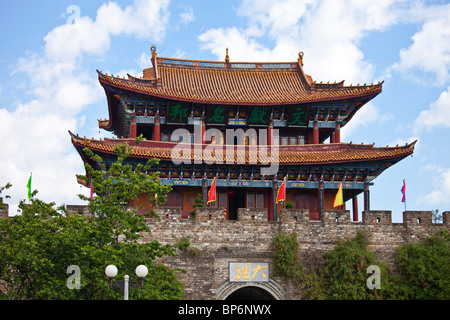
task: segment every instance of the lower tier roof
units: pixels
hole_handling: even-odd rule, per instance
[[[393,160],[400,160],[412,154],[416,141],[405,146],[385,147],[375,147],[371,145],[359,145],[348,143],[284,146],[273,148],[269,146],[244,146],[242,151],[234,146],[181,144],[183,143],[151,141],[142,141],[139,145],[135,145],[135,139],[109,139],[99,140],[80,137],[70,132],[72,143],[79,151],[86,147],[100,154],[115,154],[114,148],[125,143],[133,147],[130,158],[142,161],[154,158],[164,161],[175,161],[186,163],[194,162],[209,163],[214,160],[218,163],[258,165],[266,165],[276,159],[280,165],[310,165],[368,161]],[[219,155],[222,149],[221,158]]]

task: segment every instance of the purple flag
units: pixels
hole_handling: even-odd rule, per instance
[[[403,180],[403,185],[401,189],[402,195],[403,195],[402,198],[402,202],[406,202],[405,201],[406,187],[405,180]]]

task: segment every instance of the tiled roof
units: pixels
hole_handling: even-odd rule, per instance
[[[403,146],[376,148],[372,145],[336,144],[303,145],[295,146],[280,146],[277,152],[279,159],[279,164],[306,164],[337,163],[348,162],[367,161],[403,158],[413,153],[415,142]],[[172,160],[172,148],[178,144],[164,142],[144,141],[139,146],[134,146],[130,157],[146,158],[144,159],[156,158],[162,160]],[[83,138],[76,136],[71,133],[73,144],[82,148],[87,147],[94,151],[109,153],[114,153],[114,147],[123,143],[133,144],[134,139],[111,139],[99,140]],[[245,159],[246,164],[266,164],[271,162],[274,158],[268,157],[266,152],[249,151],[248,149],[242,153],[234,152],[234,162],[241,164],[237,159]],[[179,160],[185,159],[190,160],[201,160],[192,147],[191,151],[179,156]],[[202,161],[214,160],[207,157],[208,152],[205,152],[200,156]],[[223,151],[224,163],[226,162],[224,145]]]
[[[175,100],[206,103],[268,105],[275,104],[290,104],[306,102],[323,101],[371,95],[381,92],[382,83],[368,85],[344,86],[343,82],[331,84],[325,84],[312,82],[312,78],[304,73],[302,66],[299,62],[277,63],[231,63],[207,61],[172,59],[159,57],[154,60],[154,68],[144,69],[144,79],[130,76],[126,79],[105,74],[99,72],[99,80],[103,83],[142,93]]]

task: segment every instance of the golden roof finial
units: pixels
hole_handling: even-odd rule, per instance
[[[230,59],[228,53],[228,48],[226,48],[226,53],[225,62],[228,63],[229,63]]]
[[[301,65],[302,67],[303,65],[303,57],[304,53],[303,52],[299,52],[298,55],[299,56],[298,61]]]
[[[153,60],[156,56],[156,46],[152,45],[151,48],[152,56]]]

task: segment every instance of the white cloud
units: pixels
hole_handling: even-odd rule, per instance
[[[442,92],[439,97],[435,102],[431,103],[429,109],[421,111],[418,117],[415,121],[414,129],[417,134],[423,131],[433,131],[437,127],[450,128],[450,124],[447,119],[449,119],[450,115],[450,85],[446,91]]]
[[[426,194],[419,197],[419,202],[425,203],[425,204],[437,206],[438,205],[450,205],[450,199],[448,195],[450,194],[450,168],[442,168],[440,167],[433,171],[433,175],[435,176],[433,186],[434,186],[434,190]]]
[[[363,52],[359,48],[360,40],[370,31],[381,30],[395,23],[398,14],[395,8],[396,1],[348,1],[326,0],[320,1],[298,0],[270,1],[244,0],[237,13],[248,18],[248,25],[246,29],[230,28],[218,28],[208,30],[199,36],[202,49],[209,50],[217,56],[219,60],[223,60],[225,47],[229,48],[231,61],[245,60],[250,61],[295,61],[299,51],[304,51],[305,71],[312,75],[315,80],[322,81],[338,81],[345,80],[350,83],[366,82],[370,83],[380,79],[373,79],[375,67],[364,60]],[[261,35],[268,35],[274,42],[272,49],[258,41]]]
[[[133,35],[139,38],[151,38],[155,41],[160,41],[164,35],[168,21],[169,15],[167,11],[169,0],[136,0],[133,4],[122,10],[115,2],[109,2],[101,6],[97,12],[96,20],[93,20],[89,17],[80,17],[72,24],[65,24],[55,28],[44,37],[46,43],[45,50],[48,57],[54,60],[72,61],[84,54],[102,54],[108,50],[110,46],[111,36],[121,35],[119,34]]]
[[[444,85],[449,81],[450,77],[450,4],[438,6],[428,8],[414,8],[411,10],[415,14],[409,19],[419,19],[418,15],[421,14],[421,18],[424,22],[421,29],[416,33],[412,37],[413,42],[409,48],[400,50],[400,61],[393,66],[392,69],[400,72],[406,77],[415,79],[417,81],[426,85]],[[434,74],[435,78],[424,79],[422,72]],[[421,72],[419,76],[416,72]]]
[[[192,8],[190,7],[185,7],[183,6],[184,11],[183,12],[179,14],[180,18],[180,24],[186,25],[195,20],[195,16]]]
[[[374,122],[379,121],[381,116],[379,109],[371,102],[366,103],[353,117],[341,130],[341,141],[348,141],[348,138],[356,131],[362,128],[367,128],[373,126]]]
[[[209,51],[218,57],[219,61],[225,59],[226,48],[229,48],[230,61],[262,61],[264,60],[271,61],[270,57],[272,56],[271,50],[265,48],[254,40],[246,36],[244,31],[234,27],[230,28],[223,28],[211,29],[202,34],[198,38],[202,43],[201,48]]]
[[[151,55],[146,52],[143,52],[139,58],[135,61],[139,66],[141,70],[148,68],[152,66],[151,57]]]
[[[78,17],[73,24],[65,24],[54,28],[44,38],[45,45],[42,53],[30,53],[26,56],[18,59],[12,75],[23,79],[21,84],[24,94],[14,108],[0,110],[0,135],[2,139],[2,155],[0,159],[0,186],[10,181],[14,186],[10,189],[12,214],[20,199],[26,198],[26,185],[30,172],[33,172],[33,189],[39,190],[39,197],[47,201],[54,201],[58,203],[77,202],[75,194],[87,192],[77,184],[75,174],[84,172],[82,161],[70,142],[68,130],[75,132],[86,121],[81,111],[104,97],[104,93],[99,85],[95,74],[83,67],[84,57],[89,56],[100,56],[106,53],[109,49],[112,36],[122,34],[159,41],[163,37],[169,15],[167,11],[168,1],[146,0],[137,0],[122,10],[116,3],[110,2],[99,7],[95,21],[88,17]]]

